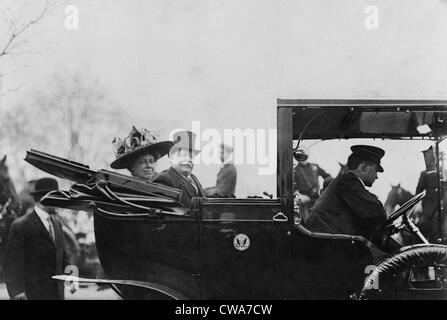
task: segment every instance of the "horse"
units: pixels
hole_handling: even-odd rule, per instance
[[[6,162],[7,156],[5,155],[0,162],[0,267],[2,267],[4,262],[4,256],[6,249],[8,238],[9,230],[14,220],[19,216],[21,209],[21,205],[13,182],[9,175],[9,171]]]
[[[346,174],[349,170],[347,164],[344,164],[340,162],[338,162],[340,167],[340,169],[338,173],[337,178],[342,175]],[[327,177],[323,182],[323,186],[321,192],[322,193],[327,187],[327,186],[335,179],[331,177]]]
[[[396,210],[398,206],[402,206],[406,202],[411,199],[414,195],[407,190],[401,187],[400,183],[395,186],[393,184],[385,202],[384,206],[387,216],[391,214]],[[414,221],[415,224],[422,230],[426,232],[422,232],[427,239],[431,239],[431,235],[429,230],[421,229],[423,222],[423,208],[421,202],[416,205],[416,206],[410,216]],[[413,244],[415,240],[413,237],[406,233],[400,233],[401,238],[404,243]]]
[[[387,214],[388,215],[390,215],[395,210],[397,205],[401,206],[402,205],[413,197],[414,195],[410,192],[401,187],[400,183],[394,187],[393,184],[385,202],[384,207]]]

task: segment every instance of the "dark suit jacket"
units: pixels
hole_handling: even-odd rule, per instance
[[[311,210],[309,218],[306,224],[309,229],[320,232],[345,234],[354,235],[360,235],[368,239],[370,239],[376,228],[386,220],[386,214],[382,204],[375,195],[365,189],[358,177],[351,173],[347,173],[336,178],[327,188],[316,202]]]
[[[53,222],[55,237],[55,243],[34,209],[33,211],[19,218],[13,223],[10,231],[6,259],[5,273],[8,292],[11,298],[12,297],[24,291],[28,299],[57,300],[64,299],[64,283],[50,278],[54,275],[63,274],[65,266],[69,264],[69,258],[65,250],[61,223],[55,215],[50,216]]]
[[[171,167],[171,168],[160,173],[154,180],[154,182],[179,189],[183,191],[182,197],[180,202],[184,207],[191,208],[191,199],[194,197],[204,197],[205,193],[199,181],[195,176],[191,174],[191,176],[198,188],[198,193],[189,181],[178,172],[178,171]]]
[[[237,177],[237,173],[236,168],[233,164],[225,164],[218,173],[216,183],[216,192],[218,196],[223,197],[229,197],[234,196]]]

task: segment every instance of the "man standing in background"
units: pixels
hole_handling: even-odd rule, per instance
[[[299,162],[294,169],[293,174],[293,189],[300,208],[301,217],[306,221],[310,210],[320,195],[320,186],[319,177],[326,179],[332,178],[330,175],[316,164],[308,162],[307,160],[309,156],[307,151],[300,146],[294,154],[295,160]]]
[[[65,250],[62,226],[54,209],[41,205],[40,200],[49,192],[58,189],[57,181],[52,178],[43,178],[36,181],[32,194],[35,202],[34,210],[17,219],[11,226],[7,251],[5,271],[8,293],[12,299],[19,299],[60,300],[64,299],[64,283],[52,279],[52,275],[64,274],[64,269],[69,263],[69,258]]]
[[[421,172],[416,189],[416,194],[426,191],[426,195],[422,200],[422,214],[418,224],[422,232],[430,241],[435,242],[438,238],[443,236],[439,232],[439,223],[438,200],[439,195],[441,194],[441,200],[444,200],[447,188],[446,177],[442,167],[440,167],[441,172],[440,173],[441,193],[438,192],[438,177],[436,169],[437,162],[433,148],[431,147],[423,152],[426,168],[427,169]]]
[[[207,196],[211,197],[224,198],[235,198],[235,189],[237,178],[237,171],[232,159],[233,147],[223,143],[219,145],[220,151],[220,158],[223,166],[217,174],[216,185],[215,187],[207,188],[206,190]]]

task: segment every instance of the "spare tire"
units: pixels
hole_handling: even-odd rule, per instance
[[[365,280],[364,286],[358,295],[359,299],[447,299],[447,246],[434,244],[419,244],[402,248],[396,253],[386,258],[376,266],[372,272]]]

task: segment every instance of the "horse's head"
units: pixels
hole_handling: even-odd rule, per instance
[[[6,162],[7,156],[5,155],[0,161],[0,229],[0,259],[2,260],[4,251],[6,247],[9,230],[10,226],[17,216],[20,210],[20,205],[14,185],[12,179],[10,179],[9,172]],[[4,262],[0,261],[0,263]]]
[[[397,205],[401,205],[413,197],[413,194],[401,187],[400,183],[397,185],[391,185],[391,189],[389,193],[385,203],[384,206],[387,213],[391,213]]]
[[[0,182],[8,181],[9,179],[9,171],[7,166],[6,163],[7,156],[5,155],[0,161]]]
[[[6,162],[7,158],[6,154],[0,161],[0,204],[3,205],[10,200],[14,206],[18,203],[18,199],[16,190],[13,182],[9,174],[9,170]]]
[[[339,170],[338,176],[345,174],[349,171],[347,164],[345,164],[338,162],[340,167],[340,172]]]

